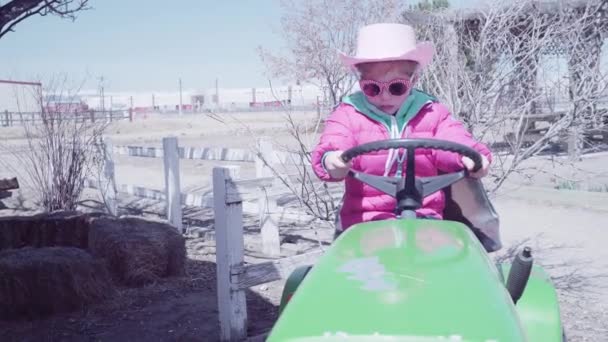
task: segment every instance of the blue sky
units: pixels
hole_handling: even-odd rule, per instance
[[[16,31],[6,35],[0,41],[0,78],[33,79],[53,73],[67,73],[71,79],[78,81],[88,79],[87,88],[95,88],[99,77],[104,76],[107,89],[113,91],[142,90],[175,90],[180,76],[185,89],[213,87],[217,76],[220,87],[242,87],[265,86],[267,82],[263,75],[263,68],[255,50],[260,44],[277,50],[283,43],[273,29],[278,29],[280,22],[280,8],[276,0],[227,1],[193,0],[165,1],[153,0],[90,0],[93,10],[81,13],[75,22],[54,17],[32,17],[16,26]]]
[[[263,74],[263,67],[255,48],[260,44],[275,51],[284,45],[279,35],[281,11],[278,0],[242,0],[238,1],[188,0],[167,1],[153,0],[90,0],[93,10],[81,13],[76,21],[62,20],[53,16],[29,18],[16,26],[16,32],[9,33],[0,40],[0,78],[28,80],[47,79],[52,75],[65,74],[76,84],[86,79],[85,89],[97,89],[100,75],[104,77],[106,91],[176,91],[181,76],[184,89],[201,89],[214,87],[216,77],[221,88],[240,88],[263,87],[269,84]],[[481,0],[450,0],[453,7],[471,6]],[[0,5],[8,2],[0,0]]]

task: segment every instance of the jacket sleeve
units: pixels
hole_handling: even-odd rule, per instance
[[[452,141],[470,147],[474,149],[487,158],[490,164],[492,163],[492,154],[489,148],[484,144],[474,139],[472,133],[467,130],[462,123],[453,116],[445,106],[438,104],[434,104],[435,110],[439,110],[439,121],[435,131],[434,139]],[[434,150],[436,163],[436,167],[445,172],[456,172],[462,170],[464,166],[461,160],[463,156],[458,153],[439,150]]]
[[[339,150],[343,151],[356,146],[354,135],[350,122],[349,113],[351,110],[348,105],[341,104],[328,116],[324,123],[324,127],[318,143],[312,152],[311,158],[313,171],[321,180],[328,181],[340,181],[331,177],[326,170],[323,163],[325,155],[328,152]]]

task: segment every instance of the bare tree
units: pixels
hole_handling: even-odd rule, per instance
[[[18,165],[6,165],[16,172],[27,175],[24,180],[36,194],[40,204],[46,211],[63,210],[76,210],[87,178],[98,174],[96,168],[104,164],[103,149],[99,148],[102,135],[108,123],[104,120],[94,120],[88,111],[83,111],[77,96],[78,91],[71,91],[66,77],[47,82],[44,98],[41,93],[39,97],[41,110],[40,116],[31,122],[25,124],[24,130],[26,149],[15,150],[13,154]]]
[[[259,54],[269,73],[269,78],[298,82],[308,82],[318,86],[325,91],[330,106],[338,103],[342,97],[352,89],[355,79],[351,73],[343,67],[339,60],[337,52],[353,53],[355,48],[355,42],[358,29],[363,25],[375,22],[397,20],[401,10],[402,2],[394,0],[281,0],[281,6],[285,14],[281,20],[281,34],[287,46],[286,53],[275,54],[259,46]]]
[[[0,39],[9,32],[12,32],[17,24],[30,17],[36,15],[46,16],[50,14],[69,19],[75,20],[78,12],[89,9],[88,4],[88,0],[12,0],[0,7]]]
[[[559,43],[568,48],[569,86],[569,99],[572,103],[572,123],[569,128],[569,138],[568,145],[570,158],[575,161],[581,157],[584,141],[584,131],[593,130],[605,126],[607,120],[606,109],[599,108],[598,104],[607,87],[606,77],[600,68],[601,51],[608,28],[608,2],[599,0],[588,1],[584,6],[569,7],[561,12],[562,20],[568,23],[570,28],[561,38]]]
[[[285,199],[283,204],[288,206],[294,204],[315,219],[324,222],[332,222],[336,220],[337,209],[340,201],[339,195],[344,186],[340,183],[328,183],[320,181],[312,169],[312,151],[316,144],[316,140],[321,129],[323,120],[320,107],[315,120],[311,121],[298,119],[292,112],[290,107],[279,100],[279,96],[275,92],[271,82],[269,82],[273,98],[281,103],[283,111],[282,113],[286,130],[291,138],[287,144],[276,144],[280,153],[286,157],[278,160],[274,158],[268,159],[258,145],[251,148],[278,181],[274,185],[283,189],[290,199]],[[257,139],[257,134],[250,127],[240,121],[237,116],[230,117],[242,126],[248,133],[252,139]]]
[[[507,154],[497,153],[493,171],[494,183],[492,191],[496,191],[512,173],[522,171],[522,162],[536,155],[561,138],[580,111],[575,105],[567,110],[558,110],[547,105],[546,92],[539,89],[538,84],[550,89],[556,87],[556,81],[545,77],[551,73],[541,71],[540,55],[548,53],[547,47],[555,46],[557,41],[566,45],[566,51],[573,48],[579,36],[574,32],[582,32],[591,15],[583,11],[574,17],[568,14],[568,8],[554,8],[549,10],[532,0],[526,0],[505,5],[494,3],[473,12],[461,13],[449,10],[428,12],[412,11],[405,12],[404,19],[415,25],[421,38],[433,41],[437,48],[437,57],[421,78],[423,88],[444,101],[467,126],[476,132],[479,138],[495,146],[506,145]],[[594,76],[594,80],[605,79],[594,63],[582,66],[581,74]],[[583,100],[579,91],[579,97],[570,101],[598,101],[598,96],[591,98],[589,91]],[[591,94],[599,94],[598,82],[581,82],[596,90]],[[535,125],[535,121],[546,121],[546,126],[539,130]]]
[[[281,185],[286,187],[289,193],[294,196],[297,204],[308,214],[319,220],[330,222],[335,221],[340,199],[335,196],[342,190],[342,184],[336,183],[330,184],[319,180],[312,170],[312,151],[316,143],[315,139],[320,131],[322,118],[318,116],[315,122],[298,122],[289,109],[285,108],[284,115],[287,130],[295,143],[295,148],[287,146],[280,146],[287,154],[287,159],[277,165],[273,161],[264,159],[259,150],[255,150],[266,166],[268,166]]]

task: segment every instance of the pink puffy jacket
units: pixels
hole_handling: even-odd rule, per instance
[[[337,150],[345,150],[358,145],[379,140],[399,138],[431,138],[452,141],[472,147],[492,161],[492,155],[487,146],[475,140],[462,124],[454,118],[446,107],[438,102],[433,97],[418,90],[413,90],[401,109],[393,117],[380,112],[367,101],[362,93],[358,92],[345,98],[328,117],[319,142],[312,153],[313,170],[320,179],[326,181],[339,181],[330,177],[323,164],[323,158],[326,152]],[[345,194],[340,216],[342,229],[346,229],[350,226],[359,222],[395,218],[394,209],[397,202],[394,198],[351,177],[346,177],[345,182]],[[353,170],[376,175],[394,176],[399,168],[404,173],[406,159],[396,151],[383,150],[359,156],[352,161]],[[418,149],[415,156],[416,166],[416,175],[421,177],[438,175],[438,171],[451,172],[462,170],[461,154],[446,151]],[[432,217],[441,219],[445,205],[445,197],[443,192],[439,191],[423,199],[423,207],[416,212],[419,217]]]

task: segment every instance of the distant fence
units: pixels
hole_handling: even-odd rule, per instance
[[[132,112],[126,111],[97,111],[93,110],[74,113],[67,112],[65,113],[49,113],[44,116],[42,116],[40,112],[10,112],[7,110],[0,112],[0,126],[6,127],[21,126],[28,124],[41,124],[45,122],[45,120],[79,121],[84,122],[88,121],[92,122],[103,121],[115,121],[127,119],[133,120]]]

